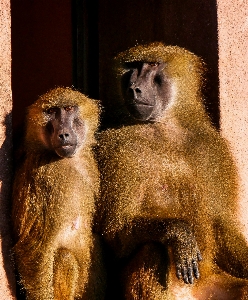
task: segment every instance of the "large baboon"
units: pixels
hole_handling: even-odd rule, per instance
[[[185,49],[175,46],[165,46],[159,42],[148,45],[135,47],[119,54],[116,58],[118,68],[120,97],[125,104],[127,111],[136,121],[129,125],[103,131],[99,139],[98,158],[101,175],[101,198],[98,204],[98,227],[116,258],[125,265],[122,278],[123,298],[128,299],[176,299],[177,291],[172,287],[179,285],[190,293],[190,299],[237,299],[243,297],[246,281],[232,277],[248,278],[248,248],[235,219],[238,184],[236,170],[226,142],[212,125],[202,103],[202,92],[204,64],[200,58]],[[199,264],[201,278],[192,285],[187,285],[173,279],[173,273],[166,270],[166,261],[167,249],[171,250],[170,259],[175,261],[177,277],[193,284],[193,277],[199,278],[198,263],[201,253],[203,260]]]
[[[98,244],[98,238],[92,234],[92,220],[95,209],[95,199],[98,195],[99,183],[99,176],[98,171],[91,148],[95,142],[94,133],[97,128],[99,111],[97,102],[70,88],[55,88],[42,96],[32,105],[28,108],[24,149],[25,159],[16,172],[14,184],[12,216],[16,241],[13,251],[21,282],[27,294],[27,299],[38,300],[67,299],[103,299],[104,281],[101,272],[101,256]]]

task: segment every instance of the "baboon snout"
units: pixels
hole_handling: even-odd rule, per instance
[[[133,86],[132,85],[129,89],[129,91],[128,91],[130,96],[135,99],[136,98],[141,95],[142,91],[141,88]]]
[[[62,133],[58,134],[58,136],[61,141],[65,141],[69,139],[70,135],[69,133]]]

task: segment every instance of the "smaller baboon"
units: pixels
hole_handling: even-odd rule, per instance
[[[212,125],[203,105],[202,96],[203,77],[205,66],[201,59],[185,49],[175,46],[166,46],[160,43],[155,43],[148,45],[139,45],[121,53],[116,58],[119,84],[113,89],[119,91],[119,101],[125,105],[126,113],[133,118],[126,126],[104,130],[99,139],[97,153],[101,177],[101,198],[98,204],[98,229],[103,235],[107,244],[116,257],[115,271],[122,273],[120,284],[123,299],[169,299],[196,299],[201,300],[212,299],[247,299],[247,282],[244,278],[248,279],[248,247],[239,227],[235,214],[237,210],[237,190],[238,186],[236,169],[230,152],[226,142]],[[185,298],[180,289],[186,289]],[[167,264],[168,252],[169,258],[173,263]],[[175,272],[181,281],[174,278]],[[202,254],[203,260],[197,266]],[[110,286],[110,294],[115,287]],[[199,280],[199,269],[201,276]]]
[[[21,283],[26,293],[27,299],[34,300],[71,299],[102,299],[104,295],[104,277],[100,249],[100,240],[92,231],[92,220],[95,209],[95,199],[98,195],[99,183],[99,175],[92,150],[95,140],[94,135],[98,125],[99,108],[98,102],[88,98],[79,92],[69,88],[58,87],[41,96],[35,103],[28,108],[26,119],[26,128],[24,145],[25,159],[16,171],[13,190],[12,215],[15,239],[15,244],[13,251]]]

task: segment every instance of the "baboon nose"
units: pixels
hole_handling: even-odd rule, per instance
[[[64,134],[59,134],[59,138],[64,141],[65,139],[66,141],[69,137],[69,134],[67,133],[62,133]]]
[[[130,87],[129,90],[129,94],[133,96],[137,96],[137,95],[142,93],[141,89],[138,87],[134,88]]]

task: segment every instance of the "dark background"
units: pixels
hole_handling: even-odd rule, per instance
[[[70,1],[66,0],[61,1],[57,0],[48,1],[44,0],[25,0],[23,1],[15,0],[11,1],[12,33],[12,82],[13,104],[13,126],[15,130],[20,125],[23,120],[26,106],[32,104],[37,98],[37,97],[56,85],[72,86],[72,70],[73,66],[72,55],[72,30],[71,5]]]
[[[184,47],[202,57],[207,64],[208,70],[207,77],[208,81],[205,93],[206,99],[206,106],[214,124],[218,127],[219,123],[218,74],[217,12],[215,0],[156,0],[52,0],[26,0],[22,1],[11,0],[12,26],[12,79],[13,101],[13,125],[15,132],[21,125],[25,112],[25,107],[34,102],[39,95],[56,86],[74,86],[93,98],[101,99],[106,108],[103,122],[111,124],[116,122],[111,107],[115,101],[113,94],[115,87],[113,83],[112,60],[117,53],[138,44],[160,41],[165,43]]]

